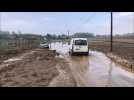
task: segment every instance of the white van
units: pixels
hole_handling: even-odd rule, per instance
[[[70,44],[69,52],[71,55],[75,54],[79,54],[77,53],[81,54],[80,53],[88,55],[89,51],[88,43],[86,38],[72,38]]]

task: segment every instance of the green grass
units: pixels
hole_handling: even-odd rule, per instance
[[[0,50],[4,50],[8,49],[8,41],[6,40],[0,40]]]

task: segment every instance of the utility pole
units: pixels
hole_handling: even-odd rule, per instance
[[[110,50],[112,53],[113,49],[113,13],[112,12],[110,13],[111,17],[111,45],[110,48],[111,46]]]
[[[68,33],[68,39],[69,37],[69,30],[67,31]]]
[[[67,36],[69,40],[69,30],[67,26],[67,24],[65,24],[65,28],[67,28]]]
[[[134,13],[133,11],[133,16],[132,27],[132,32],[134,35]]]
[[[1,11],[0,13],[0,33],[2,30],[1,29],[1,25],[2,21],[1,18]]]

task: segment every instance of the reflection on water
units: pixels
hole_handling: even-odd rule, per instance
[[[82,73],[86,73],[87,69],[88,71],[89,65],[89,59],[88,58],[90,57],[82,56],[72,56],[74,57],[70,57],[70,61],[72,65],[72,66],[76,66],[78,70],[80,70]],[[80,68],[81,69],[79,69],[79,68]]]
[[[109,68],[108,75],[107,85],[105,86],[112,86],[112,74],[113,64],[112,66],[113,62],[110,60]]]
[[[51,44],[51,49],[55,49],[58,52],[69,62],[70,66],[70,68],[74,77],[78,84],[78,86],[134,86],[134,74],[123,69],[121,68],[123,67],[117,64],[112,61],[107,57],[103,53],[95,51],[89,51],[89,56],[69,56],[68,51],[69,53],[69,47],[68,43],[56,42]]]

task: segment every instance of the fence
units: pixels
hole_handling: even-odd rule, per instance
[[[1,55],[4,54],[16,53],[21,52],[25,50],[33,49],[38,47],[40,43],[40,40],[32,39],[27,40],[29,39],[11,39],[9,40],[5,40],[1,41],[0,49],[0,53]]]

